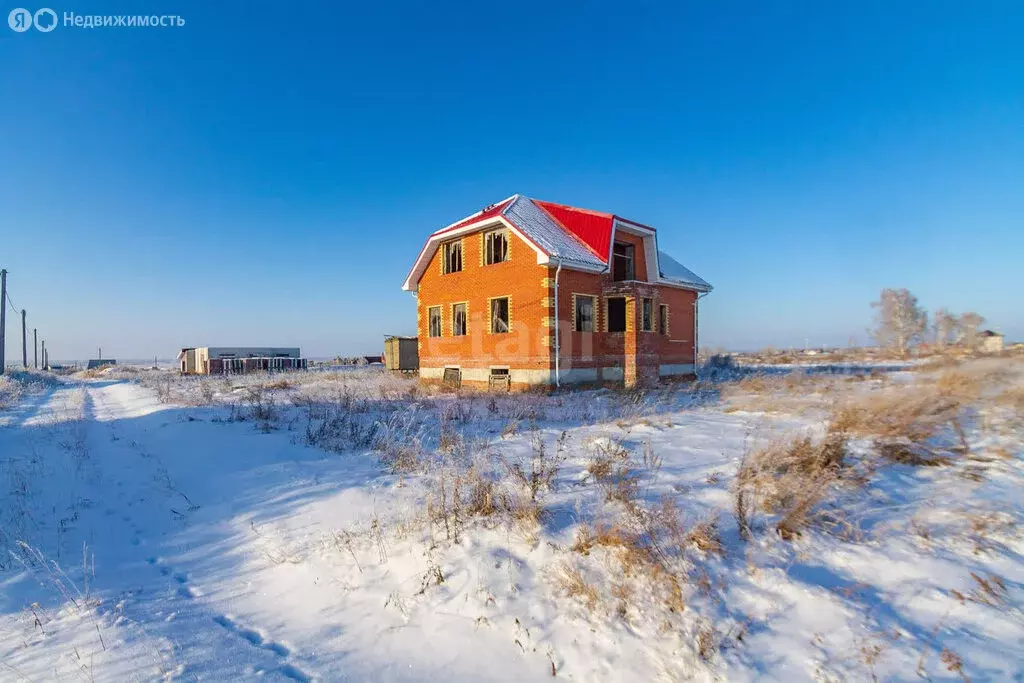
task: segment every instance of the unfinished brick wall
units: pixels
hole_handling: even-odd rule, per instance
[[[685,365],[693,363],[693,324],[695,292],[667,286],[635,281],[613,282],[610,274],[595,274],[563,269],[559,279],[560,365],[561,369],[622,367],[625,380],[657,381],[659,365]],[[575,296],[594,295],[597,309],[596,328],[594,332],[576,332],[575,327]],[[608,332],[608,297],[626,297],[626,332]],[[652,299],[651,331],[641,330],[642,301],[644,297]],[[668,321],[667,334],[660,334],[661,305],[667,305]]]
[[[551,366],[552,269],[537,263],[537,254],[530,245],[509,231],[509,260],[484,266],[483,251],[483,236],[486,230],[461,237],[463,252],[463,271],[446,274],[442,271],[442,247],[437,250],[419,283],[417,308],[420,367],[425,368],[442,368],[446,365],[458,365],[464,368],[509,367],[547,372]],[[490,333],[490,299],[504,296],[509,298],[509,333]],[[467,306],[467,335],[452,336],[452,305],[465,302]],[[442,316],[442,336],[430,338],[428,308],[440,305]]]
[[[463,381],[472,384],[481,371],[498,368],[526,371],[536,377],[550,376],[554,369],[554,266],[538,264],[535,250],[509,230],[509,261],[484,266],[484,232],[480,231],[462,237],[462,271],[443,274],[443,248],[438,248],[419,283],[417,299],[419,358],[422,376],[439,376],[444,366],[459,366],[463,371]],[[675,366],[693,364],[693,291],[636,281],[613,282],[611,274],[595,274],[562,268],[559,277],[558,311],[560,346],[559,369],[562,377],[574,377],[595,380],[624,380],[627,384],[656,382],[662,365]],[[575,295],[595,296],[595,332],[575,332]],[[505,296],[509,298],[510,330],[507,334],[490,332],[490,299]],[[627,298],[626,332],[607,332],[607,300],[614,295]],[[647,277],[646,257],[641,237],[620,233],[615,239],[635,244],[635,275],[639,280]],[[467,335],[453,337],[453,304],[467,305]],[[442,336],[429,337],[429,308],[441,306]],[[652,298],[651,331],[641,330],[642,298]],[[659,333],[660,305],[668,305],[668,334]]]

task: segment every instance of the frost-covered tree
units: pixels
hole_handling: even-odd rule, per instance
[[[954,340],[954,334],[958,331],[959,321],[957,316],[949,312],[946,308],[942,307],[935,311],[933,315],[932,329],[934,333],[934,340],[937,346],[944,346]]]
[[[966,312],[959,317],[957,334],[958,340],[963,342],[967,346],[973,348],[977,343],[977,332],[979,327],[985,322],[985,318],[975,312]]]
[[[917,298],[906,289],[883,289],[878,301],[872,303],[872,307],[876,309],[874,327],[870,332],[879,345],[894,348],[904,355],[910,346],[919,340],[927,330],[927,313],[919,304]]]

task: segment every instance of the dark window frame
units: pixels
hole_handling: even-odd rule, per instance
[[[596,331],[596,297],[592,295],[575,295],[575,303],[574,316],[575,322],[574,327],[574,331],[579,332],[592,332]],[[585,321],[589,323],[589,328],[585,329],[583,324],[585,320],[585,317],[581,315],[581,304],[585,300],[589,300],[590,306],[589,318]]]
[[[452,304],[452,336],[466,336],[468,327],[467,321],[468,315],[468,305],[464,302]],[[461,309],[461,316],[458,309]]]
[[[463,256],[462,239],[446,242],[442,246],[442,270],[443,274],[450,274],[462,271],[464,265]]]
[[[653,331],[653,298],[643,297],[641,301],[641,314],[640,327],[641,331],[648,332]]]
[[[507,230],[500,229],[484,233],[484,265],[493,265],[509,261],[509,235]],[[500,250],[498,248],[500,240]]]
[[[490,334],[505,334],[510,332],[510,301],[508,296],[503,297],[496,297],[489,300],[490,312]],[[500,302],[504,302],[504,316],[503,323],[505,329],[498,329],[498,323],[503,321],[501,316],[496,313],[496,306]]]
[[[431,306],[427,308],[428,316],[428,337],[433,338],[443,337],[443,306]],[[437,320],[436,333],[435,335],[434,316],[435,310],[437,313]]]
[[[659,311],[658,322],[659,334],[667,336],[668,334],[668,314],[669,308],[668,304],[659,304]]]

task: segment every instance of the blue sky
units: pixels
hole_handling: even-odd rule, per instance
[[[300,344],[307,356],[375,352],[384,334],[412,332],[415,302],[399,287],[427,232],[513,193],[618,213],[659,228],[659,245],[717,287],[702,307],[702,344],[738,348],[864,342],[873,299],[882,287],[908,287],[928,308],[975,309],[1010,337],[1024,338],[1024,30],[1024,5],[1018,2],[482,3],[268,3],[235,1],[195,3],[89,2],[51,6],[60,14],[179,14],[183,28],[73,28],[15,33],[0,23],[0,263],[10,271],[10,295],[50,341],[54,358],[85,358],[98,346],[116,357],[170,357],[180,344]]]

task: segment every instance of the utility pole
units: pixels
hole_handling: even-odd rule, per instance
[[[0,375],[4,374],[6,365],[5,352],[5,342],[7,298],[6,282],[7,274],[6,268],[0,271]]]
[[[27,360],[27,346],[26,323],[26,309],[21,309],[22,327],[23,356],[23,365],[24,369],[28,369]]]
[[[34,351],[34,368],[38,369],[39,366],[38,361],[38,350],[39,352],[38,342],[37,329],[35,328],[33,329]]]
[[[46,349],[45,338],[41,343],[41,347],[42,369],[46,371]]]

